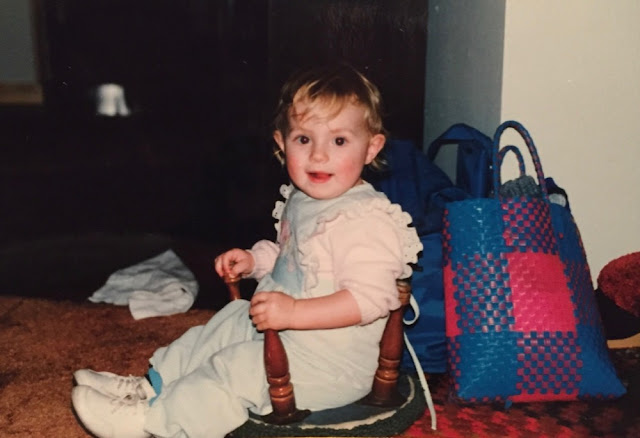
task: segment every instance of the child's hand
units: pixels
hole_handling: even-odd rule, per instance
[[[249,312],[253,322],[258,330],[262,331],[268,329],[281,330],[291,328],[291,321],[293,314],[296,300],[292,297],[281,292],[256,292],[251,301],[251,307]]]
[[[245,250],[235,248],[224,253],[215,258],[215,269],[219,276],[223,277],[227,276],[232,277],[238,277],[248,275],[253,271],[255,262],[251,253]]]

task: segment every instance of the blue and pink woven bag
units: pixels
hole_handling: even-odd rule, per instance
[[[578,229],[568,208],[550,202],[538,154],[529,133],[518,122],[508,121],[499,126],[493,140],[493,194],[488,198],[469,199],[448,204],[444,217],[444,282],[448,364],[454,398],[469,402],[521,402],[620,397],[625,391],[610,360],[592,285],[589,270]],[[500,168],[505,150],[500,153],[500,136],[509,128],[515,129],[523,138],[532,157],[536,172],[538,193],[512,197],[500,195]]]

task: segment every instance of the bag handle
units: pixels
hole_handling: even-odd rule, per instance
[[[433,161],[440,150],[443,146],[451,144],[457,144],[464,142],[476,141],[485,144],[489,147],[491,139],[481,132],[474,128],[463,123],[456,123],[448,128],[447,130],[434,140],[432,141],[427,150],[426,154],[429,160]]]
[[[520,174],[520,178],[526,175],[526,169],[523,156],[518,147],[512,145],[508,145],[501,148],[498,153],[498,167],[501,168],[505,157],[508,152],[514,153],[518,162],[518,166]],[[498,171],[499,185],[501,184],[501,175]]]
[[[502,163],[505,154],[509,151],[515,152],[518,157],[521,174],[524,172],[524,163],[520,151],[514,146],[510,145],[504,147],[504,153],[500,149],[500,139],[505,130],[511,128],[518,132],[523,139],[530,153],[534,166],[543,198],[548,202],[548,194],[545,182],[545,179],[538,153],[534,143],[529,133],[523,125],[518,122],[512,120],[503,122],[497,129],[494,135],[492,156],[493,166],[493,195],[496,199],[499,193],[500,179],[501,181],[500,172]]]

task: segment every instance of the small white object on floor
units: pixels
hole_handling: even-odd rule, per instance
[[[190,309],[194,302],[198,292],[198,284],[193,274],[172,250],[168,250],[163,253],[140,263],[117,271],[110,275],[105,284],[88,299],[94,303],[103,302],[118,305],[128,305],[135,320],[151,317],[176,314],[185,312]]]

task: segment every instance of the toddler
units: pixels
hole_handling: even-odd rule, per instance
[[[215,271],[221,276],[256,278],[259,283],[251,301],[234,300],[214,315],[206,325],[194,327],[166,347],[159,348],[150,359],[149,373],[143,377],[122,377],[110,373],[87,370],[76,371],[72,400],[76,412],[85,427],[99,437],[222,437],[244,423],[250,411],[262,415],[272,411],[263,362],[263,329],[278,329],[287,352],[297,405],[301,409],[318,410],[346,405],[363,397],[369,393],[377,366],[379,343],[390,311],[400,307],[395,279],[408,277],[422,247],[409,216],[360,177],[365,165],[380,166],[378,155],[386,141],[381,116],[381,99],[378,89],[360,73],[346,65],[311,70],[294,76],[284,85],[276,115],[274,137],[280,157],[285,163],[291,184],[280,189],[285,202],[276,202],[277,242],[259,240],[250,250],[232,249],[215,258]]]

